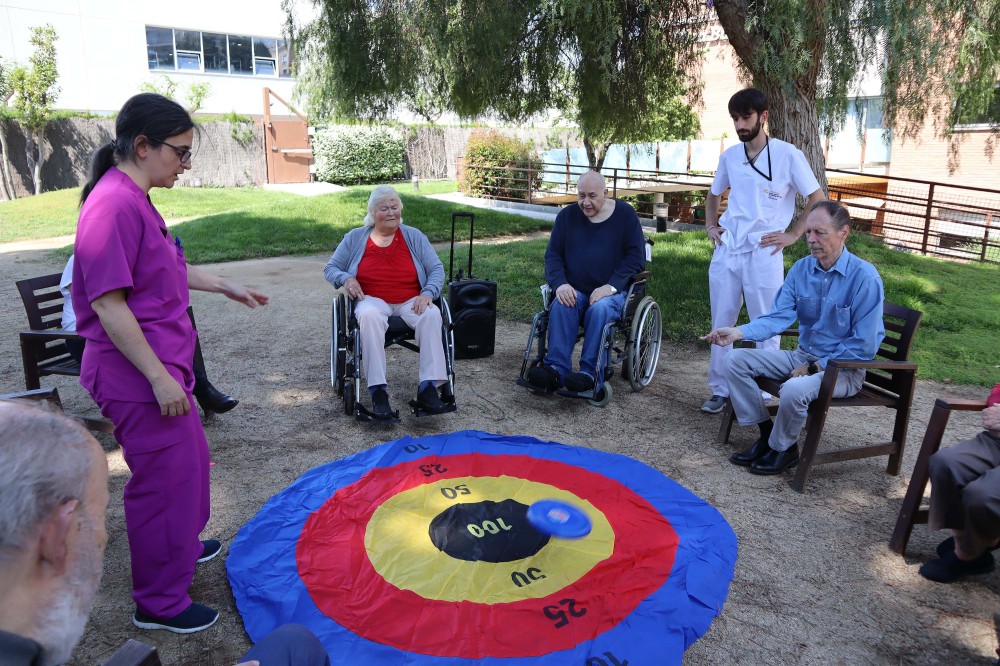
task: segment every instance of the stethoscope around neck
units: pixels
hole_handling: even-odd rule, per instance
[[[747,159],[744,163],[750,165],[753,170],[770,183],[772,180],[772,171],[771,158],[769,146],[769,138],[765,133],[765,146],[751,159],[748,153],[746,143],[743,144],[744,148],[744,152]],[[766,174],[761,171],[757,168],[755,163],[761,154],[766,151],[767,155],[768,165],[768,173]]]

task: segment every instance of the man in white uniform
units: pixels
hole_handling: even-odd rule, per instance
[[[768,119],[767,98],[760,90],[749,88],[732,95],[728,106],[740,143],[723,152],[706,204],[706,230],[715,247],[709,270],[712,328],[735,326],[744,298],[751,321],[770,312],[775,295],[783,283],[784,273],[782,249],[794,243],[802,235],[805,217],[813,204],[826,198],[801,151],[792,144],[770,137],[761,129]],[[718,414],[724,407],[730,393],[725,380],[725,358],[731,347],[712,346],[708,378],[712,395],[700,408],[705,412]],[[794,210],[796,191],[808,200],[801,217],[789,227]],[[756,343],[759,349],[779,349],[779,337]],[[719,218],[721,198],[728,188],[730,192],[726,212]]]

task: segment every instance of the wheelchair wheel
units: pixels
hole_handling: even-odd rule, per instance
[[[334,300],[332,308],[331,345],[330,357],[331,373],[331,385],[335,388],[337,396],[343,396],[345,381],[347,330],[347,308],[346,298],[342,294]]]
[[[627,354],[623,373],[630,383],[632,390],[638,392],[643,390],[650,382],[657,367],[662,341],[662,319],[658,305],[651,297],[645,296],[636,308],[632,321]]]
[[[354,415],[355,411],[356,396],[355,393],[355,384],[352,377],[351,380],[343,383],[342,390],[344,411],[346,415],[350,416]]]
[[[600,389],[596,389],[594,399],[587,400],[590,405],[603,408],[609,404],[612,398],[613,394],[612,388],[610,382],[605,381]]]

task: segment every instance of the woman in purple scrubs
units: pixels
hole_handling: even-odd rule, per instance
[[[218,541],[198,539],[210,516],[208,445],[196,410],[192,410],[194,380],[192,362],[196,334],[186,313],[190,289],[217,292],[252,308],[267,304],[268,296],[187,265],[180,240],[173,238],[147,195],[151,187],[171,188],[184,171],[191,168],[194,123],[182,106],[158,94],[138,94],[127,101],[116,118],[116,139],[94,153],[88,182],[83,189],[75,247],[72,295],[78,331],[86,340],[80,380],[110,421],[132,475],[124,488],[124,503],[131,560],[136,627],[191,633],[209,627],[219,618],[217,610],[192,602],[188,594],[196,563],[212,558],[222,549]]]

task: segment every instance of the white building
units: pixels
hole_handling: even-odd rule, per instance
[[[280,35],[285,18],[279,0],[174,0],[170,2],[152,2],[148,0],[0,0],[0,58],[27,63],[32,51],[29,41],[31,28],[51,24],[58,34],[57,51],[60,93],[56,108],[105,113],[116,111],[128,97],[139,92],[143,83],[167,76],[177,84],[176,97],[183,103],[190,84],[209,83],[210,91],[199,112],[218,113],[263,114],[263,88],[269,87],[290,103],[294,81],[290,74],[290,53]]]

